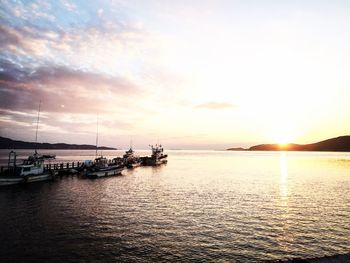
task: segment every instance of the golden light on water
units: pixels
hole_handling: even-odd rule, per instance
[[[288,194],[288,179],[287,164],[287,160],[286,153],[285,152],[281,152],[280,155],[280,191],[281,201],[283,200],[285,205],[287,205],[286,198],[287,200]]]
[[[287,156],[285,152],[281,152],[279,157],[280,171],[280,180],[279,187],[280,193],[279,204],[279,208],[281,213],[280,218],[281,230],[283,234],[279,235],[278,239],[278,243],[280,247],[281,247],[286,251],[290,249],[290,243],[294,241],[294,236],[290,230],[292,224],[291,221],[291,216],[289,204],[288,177]]]

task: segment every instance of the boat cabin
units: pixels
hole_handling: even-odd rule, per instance
[[[44,171],[44,163],[45,159],[52,159],[56,157],[52,155],[48,156],[42,156],[37,154],[37,152],[36,152],[32,155],[28,156],[28,158],[24,160],[23,160],[22,164],[18,165],[16,163],[17,154],[15,152],[11,151],[9,154],[9,158],[8,167],[9,171],[13,171],[16,176],[38,175],[43,173]]]
[[[102,168],[104,167],[108,167],[108,159],[105,157],[101,157],[103,156],[96,158],[94,164],[98,167]]]

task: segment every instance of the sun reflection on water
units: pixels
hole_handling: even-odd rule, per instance
[[[286,200],[288,196],[288,180],[287,163],[286,152],[281,152],[280,155],[280,192],[281,200]]]
[[[290,251],[290,246],[293,242],[294,236],[292,235],[292,231],[290,231],[291,225],[291,217],[289,205],[288,194],[288,176],[287,157],[285,152],[281,152],[279,161],[280,165],[280,177],[279,190],[280,196],[279,201],[280,217],[279,219],[281,228],[280,229],[280,233],[278,239],[279,245],[286,253]]]

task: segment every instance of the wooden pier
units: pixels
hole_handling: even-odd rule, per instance
[[[49,163],[44,165],[44,170],[47,171],[54,171],[58,172],[58,175],[73,174],[78,173],[79,171],[82,167],[84,163],[80,161],[75,161],[77,162],[71,162],[53,163]],[[0,169],[0,174],[3,174],[4,171],[8,169],[8,167],[6,166],[1,166]]]
[[[56,163],[50,163],[45,165],[45,170],[61,171],[65,171],[69,170],[78,169],[82,167],[83,163],[84,162],[77,162]]]

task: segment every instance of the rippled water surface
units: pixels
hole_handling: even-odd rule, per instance
[[[202,261],[214,261],[223,260],[245,262],[292,257],[311,257],[350,252],[350,153],[307,153],[191,151],[168,151],[169,161],[167,165],[155,168],[141,167],[126,171],[123,176],[90,180],[75,176],[62,177],[55,181],[0,188],[0,261],[49,261],[54,262],[77,261]],[[82,160],[91,158],[95,151],[56,151],[58,161]],[[105,156],[120,156],[122,151],[104,151]],[[8,151],[0,151],[0,161],[4,163]],[[20,151],[24,157],[29,151]]]

